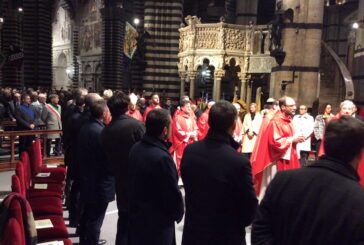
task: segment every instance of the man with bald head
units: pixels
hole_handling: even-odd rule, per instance
[[[80,147],[78,144],[79,133],[83,125],[84,125],[90,120],[91,116],[90,108],[94,105],[93,104],[102,99],[101,96],[95,93],[90,93],[85,96],[80,93],[74,100],[76,105],[72,114],[68,120],[67,125],[67,129],[70,133],[69,156],[68,164],[69,172],[69,177],[71,180],[71,187],[68,208],[69,206],[69,211],[70,227],[77,227],[79,223],[80,215],[81,211],[79,202],[80,180],[80,175],[79,164],[77,154],[79,151]]]
[[[277,171],[299,168],[300,166],[296,149],[296,144],[305,141],[305,136],[295,136],[292,120],[296,110],[296,104],[293,98],[285,96],[279,99],[279,103],[280,111],[276,113],[272,121],[268,125],[264,137],[266,137],[266,144],[259,145],[259,150],[263,153],[267,153],[268,157],[262,157],[260,161],[258,159],[253,166],[253,172],[255,188],[260,200],[263,198],[266,189],[269,183],[273,178]]]

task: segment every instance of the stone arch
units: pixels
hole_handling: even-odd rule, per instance
[[[67,72],[68,67],[68,63],[66,54],[63,52],[61,52],[57,57],[55,60],[55,64],[53,66],[54,75],[53,78],[53,86],[57,88],[64,87],[68,87],[69,85],[70,79]]]
[[[53,5],[52,12],[52,17],[54,18],[56,15],[58,8],[61,7],[65,10],[67,11],[71,18],[73,20],[75,16],[75,10],[73,4],[71,0],[56,0]]]
[[[210,63],[208,64],[215,67],[215,69],[217,69],[222,66],[221,62],[218,61],[217,57],[211,56],[200,56],[195,58],[194,67],[194,71],[197,71],[197,68],[201,65],[202,65],[204,60],[207,59],[208,59]]]

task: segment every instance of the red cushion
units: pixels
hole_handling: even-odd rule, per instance
[[[13,175],[12,178],[12,184],[11,189],[12,187],[12,192],[18,193],[24,197],[25,197],[25,190],[22,189],[20,181],[17,175]]]
[[[35,139],[29,148],[29,154],[31,167],[33,176],[40,171],[39,170],[40,166],[43,164],[42,159],[41,147],[39,138],[38,138],[36,139]]]
[[[16,165],[16,174],[19,179],[21,187],[22,190],[26,191],[25,185],[24,170],[23,165],[20,160]]]
[[[64,184],[66,175],[64,174],[66,173],[58,172],[45,171],[42,173],[50,173],[50,176],[48,177],[38,177],[34,176],[33,179],[33,183],[57,183],[65,185]]]
[[[68,231],[63,219],[63,217],[59,216],[54,216],[51,215],[47,216],[40,216],[36,218],[36,220],[49,219],[50,219],[53,225],[53,228],[37,229],[37,232],[38,240],[47,240],[53,239],[51,240],[58,239],[68,239],[69,237]]]
[[[58,192],[56,192],[45,190],[34,190],[36,189],[29,191],[28,190],[27,197],[28,200],[41,197],[53,197],[61,199],[63,199],[63,194]]]
[[[26,151],[23,151],[20,156],[21,161],[23,164],[24,172],[25,184],[25,188],[28,189],[29,187],[30,182],[32,177],[30,164],[29,155]]]
[[[0,244],[5,245],[20,245],[25,244],[25,240],[24,233],[22,226],[17,220],[17,219],[13,217],[9,219],[2,232],[2,236],[0,240]]]
[[[60,198],[52,197],[41,197],[37,198],[33,198],[28,200],[29,203],[32,209],[33,213],[35,217],[47,215],[63,215],[62,201]]]
[[[11,214],[11,215],[17,222],[21,226],[19,230],[18,228],[17,231],[19,237],[23,237],[25,241],[25,235],[25,234],[23,217],[21,209],[21,206],[19,202],[17,201],[13,201],[15,202],[12,202],[10,207],[9,207]],[[25,242],[24,243],[21,244],[25,244]]]

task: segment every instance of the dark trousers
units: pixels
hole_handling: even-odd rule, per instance
[[[306,163],[308,159],[309,153],[308,151],[300,151],[300,159],[299,159],[301,167],[307,166],[306,165]]]
[[[100,234],[102,224],[104,219],[108,204],[108,202],[98,202],[96,203],[90,203],[84,204],[80,224],[80,245],[98,245]]]
[[[60,156],[62,152],[61,145],[61,140],[62,139],[59,138],[55,139],[55,145],[54,152],[56,156]],[[47,139],[47,156],[49,157],[50,155],[52,139]]]
[[[118,219],[117,226],[116,243],[114,244],[119,245],[128,245],[128,227],[129,219],[128,212],[122,208],[119,207],[119,204],[118,207]]]
[[[245,156],[248,160],[250,160],[251,154],[253,153],[242,153],[244,157]]]
[[[81,214],[80,192],[80,184],[78,180],[70,180],[70,186],[71,186],[69,194],[69,200],[68,204],[69,214],[69,222],[71,227],[76,227],[79,225]]]
[[[30,146],[32,142],[35,138],[34,136],[20,136],[19,139],[19,154],[24,151],[27,151]]]

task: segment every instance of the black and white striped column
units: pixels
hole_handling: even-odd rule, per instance
[[[123,20],[123,9],[112,5],[108,6],[101,10],[102,20],[102,84],[103,88],[108,89],[122,89],[123,77],[123,50],[125,22]]]
[[[10,52],[10,45],[13,45],[22,48],[23,45],[22,40],[22,13],[18,12],[18,10],[12,6],[12,2],[9,0],[3,2],[3,16],[4,20],[2,32],[2,52],[6,57]],[[23,87],[22,70],[11,64],[5,63],[2,69],[2,77],[1,84],[4,86],[19,87]]]
[[[145,57],[146,65],[143,87],[148,92],[156,92],[165,97],[179,98],[180,90],[180,80],[177,69],[179,46],[179,34],[178,30],[182,21],[183,15],[183,0],[169,0],[167,1],[146,1],[144,7],[144,27],[150,36],[146,40],[146,52]]]
[[[39,86],[46,87],[50,87],[52,83],[52,26],[50,6],[50,0],[23,0],[24,18],[23,24],[24,56],[24,82],[25,86],[34,87]]]

